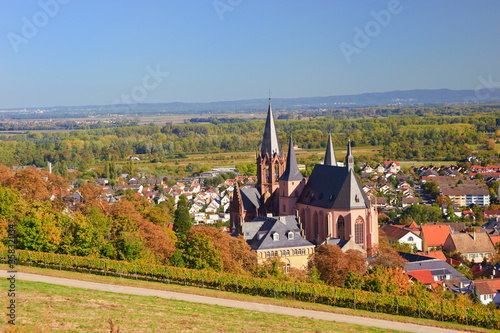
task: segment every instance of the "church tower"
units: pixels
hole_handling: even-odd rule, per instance
[[[333,146],[331,138],[331,134],[329,134],[327,146],[323,165],[337,166],[337,163]]]
[[[292,137],[290,139],[285,172],[281,176],[279,179],[279,215],[294,215],[296,208],[296,203],[305,185],[305,181],[304,178],[300,172],[297,164]]]
[[[285,169],[285,157],[280,145],[277,134],[271,105],[271,100],[269,97],[269,104],[266,122],[261,149],[257,157],[257,188],[259,191],[267,213],[272,213],[277,216],[279,210],[278,203],[278,197],[277,193],[275,194],[279,187],[279,180]]]
[[[347,167],[348,171],[354,170],[354,156],[353,158],[351,147],[351,143],[350,138],[348,144],[346,159],[346,163],[345,166]]]

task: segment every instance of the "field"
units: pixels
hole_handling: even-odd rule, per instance
[[[189,332],[193,331],[206,332],[251,332],[256,330],[264,332],[370,332],[385,332],[386,330],[355,325],[266,313],[172,300],[155,297],[147,297],[119,294],[59,286],[36,282],[17,281],[18,295],[17,299],[18,307],[17,329],[12,331],[66,332],[70,331],[81,332],[108,331],[110,327],[109,319],[113,320],[115,328],[119,327],[121,332]],[[7,281],[1,280],[0,290],[8,290]],[[5,322],[5,316],[1,316],[0,322],[4,328],[11,328]],[[4,300],[3,309],[7,306]]]

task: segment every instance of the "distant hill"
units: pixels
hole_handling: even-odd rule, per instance
[[[376,106],[407,106],[453,104],[488,103],[500,103],[500,88],[492,89],[471,90],[425,89],[371,93],[318,97],[284,98],[272,98],[273,108],[285,110],[300,110],[330,108],[346,108]],[[181,102],[163,103],[142,103],[130,105],[109,105],[67,106],[43,108],[44,113],[52,113],[83,114],[115,114],[188,113],[221,113],[261,112],[267,109],[267,98],[255,99],[232,101],[223,101],[204,103],[185,103]],[[25,113],[33,113],[37,108],[26,109]],[[3,110],[3,115],[7,116],[8,110]]]

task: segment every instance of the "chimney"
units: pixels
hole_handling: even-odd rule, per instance
[[[476,238],[476,233],[474,230],[473,235],[473,239],[475,242]]]

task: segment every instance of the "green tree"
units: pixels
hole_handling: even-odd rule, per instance
[[[190,229],[192,225],[192,220],[189,214],[189,211],[187,205],[187,198],[183,195],[181,195],[177,204],[177,208],[175,212],[174,217],[173,230],[180,236],[186,236]]]
[[[195,269],[211,269],[219,272],[222,271],[223,265],[220,254],[215,248],[213,244],[213,240],[201,233],[189,235],[187,239],[182,244],[182,260],[185,266],[185,267]]]

